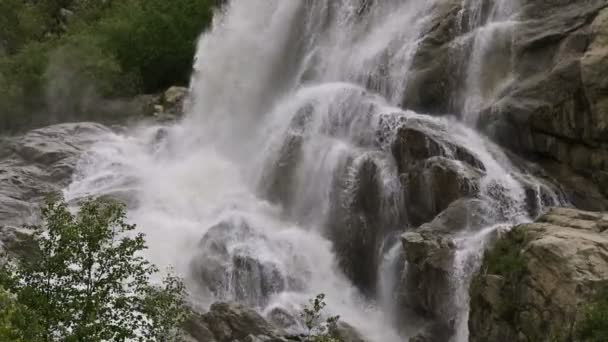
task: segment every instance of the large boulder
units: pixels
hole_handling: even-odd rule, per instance
[[[423,317],[426,321],[420,333],[413,341],[440,341],[445,337],[451,335],[453,329],[452,324],[452,292],[450,283],[454,254],[456,246],[451,238],[441,233],[425,229],[417,231],[404,233],[401,238],[407,264],[407,273],[400,284],[399,293],[400,307],[412,312],[419,317]]]
[[[570,341],[574,339],[577,324],[583,318],[586,305],[600,290],[608,288],[608,214],[561,208],[551,210],[535,222],[518,226],[500,238],[494,247],[486,253],[480,271],[474,276],[470,292],[471,297],[469,327],[471,341]]]
[[[284,291],[301,289],[301,281],[286,274],[279,265],[271,260],[265,260],[255,251],[256,246],[264,246],[259,248],[271,248],[266,237],[256,231],[246,221],[237,219],[220,223],[210,228],[202,238],[200,244],[199,251],[192,263],[193,275],[218,298],[238,301],[253,307],[260,308],[266,305],[271,295]]]
[[[457,199],[465,197],[473,197],[479,193],[479,181],[482,175],[479,170],[471,167],[467,164],[459,161],[442,157],[434,157],[426,160],[401,176],[409,219],[412,224],[417,225],[431,220]]]
[[[191,338],[199,342],[255,342],[259,341],[272,342],[284,342],[288,341],[283,337],[286,334],[281,330],[268,323],[262,316],[255,311],[242,305],[234,303],[215,303],[211,307],[208,313],[194,317],[186,322],[184,328]]]

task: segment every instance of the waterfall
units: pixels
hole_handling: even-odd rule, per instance
[[[202,309],[217,300],[238,300],[266,314],[277,308],[296,317],[303,304],[318,293],[326,293],[329,309],[362,332],[372,342],[404,341],[418,332],[400,330],[394,293],[404,270],[401,245],[391,237],[413,227],[412,198],[431,201],[407,188],[402,178],[403,168],[393,153],[399,129],[418,131],[439,146],[440,154],[431,162],[443,162],[465,178],[471,173],[480,177],[475,196],[493,209],[484,227],[468,227],[455,238],[457,248],[453,275],[456,318],[456,341],[467,341],[468,280],[492,231],[530,219],[528,188],[534,188],[537,207],[560,202],[557,194],[513,163],[501,149],[470,127],[476,119],[465,115],[479,110],[483,85],[484,56],[495,47],[489,43],[511,17],[512,10],[500,4],[486,20],[469,20],[473,50],[467,72],[463,123],[450,116],[434,117],[402,108],[415,54],[432,23],[435,6],[443,0],[326,0],[304,1],[270,0],[234,0],[216,14],[213,29],[200,38],[191,84],[191,96],[185,118],[174,124],[142,124],[122,132],[111,133],[92,147],[79,162],[73,182],[64,192],[68,201],[90,196],[114,196],[129,203],[129,217],[148,238],[148,258],[161,267],[171,265],[186,279],[193,299]],[[481,16],[482,1],[465,0],[462,6]],[[428,169],[422,170],[421,184],[432,184]],[[463,155],[475,161],[473,168],[461,160]],[[539,198],[542,187],[550,199]]]

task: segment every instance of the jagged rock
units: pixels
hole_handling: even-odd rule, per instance
[[[517,78],[482,115],[481,127],[501,143],[527,156],[533,155],[558,162],[575,170],[590,180],[595,180],[597,185],[605,186],[604,172],[608,171],[608,110],[606,92],[608,88],[604,75],[608,67],[608,4],[601,0],[590,0],[582,2],[566,2],[552,3],[529,1],[523,3],[523,14],[515,32],[513,59]]]
[[[265,260],[252,251],[252,246],[259,246],[256,248],[270,248],[267,238],[255,231],[248,223],[243,220],[237,219],[233,221],[224,221],[210,228],[201,240],[198,252],[192,263],[193,273],[216,297],[239,301],[253,307],[260,308],[266,305],[271,295],[285,291],[302,289],[302,278],[297,278],[284,273],[279,265],[272,261]],[[307,276],[302,273],[301,277]]]
[[[275,326],[284,329],[289,329],[297,326],[298,322],[296,318],[291,314],[282,308],[278,307],[273,308],[265,315],[269,322]]]
[[[488,203],[478,199],[470,198],[462,198],[451,203],[445,210],[435,217],[432,221],[421,226],[420,228],[426,231],[430,231],[447,234],[467,230],[475,231],[487,225],[490,221],[494,214],[493,210]]]
[[[173,86],[166,90],[163,96],[163,101],[166,105],[174,107],[177,110],[181,110],[180,106],[182,105],[189,92],[188,88],[182,87]]]
[[[401,284],[400,293],[402,304],[430,319],[440,326],[446,327],[443,331],[448,330],[450,318],[449,310],[451,301],[450,280],[450,273],[452,268],[455,245],[450,238],[440,233],[426,230],[404,233],[401,238],[408,267],[405,283]]]
[[[336,338],[343,342],[367,342],[355,328],[349,324],[341,321],[339,321],[336,328],[335,335]]]
[[[494,248],[487,252],[480,271],[474,278],[471,287],[471,308],[469,324],[471,341],[565,341],[573,340],[577,322],[582,318],[582,308],[600,289],[608,287],[608,213],[585,212],[573,209],[555,208],[535,222],[519,226],[499,239]]]
[[[207,314],[197,315],[190,319],[185,324],[184,329],[194,341],[203,342],[286,342],[290,341],[297,342],[302,342],[305,340],[297,335],[289,335],[283,330],[266,321],[262,316],[255,311],[243,305],[234,303],[214,303]],[[343,342],[367,342],[355,328],[348,324],[340,321],[335,332],[336,336]],[[285,312],[280,315],[292,316]]]
[[[473,197],[479,192],[480,171],[469,166],[465,163],[442,157],[432,157],[401,176],[407,205],[409,219],[412,224],[417,225],[431,220],[456,200],[463,197]]]
[[[333,209],[330,238],[339,257],[341,267],[351,280],[366,293],[373,293],[377,284],[377,267],[379,260],[378,251],[385,237],[399,227],[399,215],[386,215],[391,210],[385,206],[398,206],[398,193],[388,195],[383,193],[381,168],[374,156],[370,154],[369,158],[362,158],[350,167],[349,177],[343,177],[351,184],[355,185],[341,193],[342,197],[335,201],[342,204]]]
[[[459,70],[451,52],[450,45],[460,32],[459,14],[461,10],[463,1],[458,0],[437,1],[431,10],[433,15],[425,30],[422,34],[422,38],[412,62],[411,72],[408,78],[402,105],[415,111],[423,113],[450,113],[450,95],[453,91],[453,87],[457,79],[456,71]]]
[[[456,159],[467,163],[473,167],[481,170],[485,170],[483,164],[471,153],[462,147],[445,141],[439,141],[439,138],[430,135],[422,130],[406,126],[401,126],[396,133],[396,137],[392,145],[392,152],[397,162],[398,166],[400,172],[405,172],[416,162],[438,156],[451,156]]]
[[[31,131],[21,137],[11,138],[0,142],[0,224],[13,225],[17,226],[29,222],[36,206],[45,196],[59,191],[70,181],[73,170],[82,152],[102,136],[109,133],[109,129],[102,125],[94,123],[69,123],[45,127]]]
[[[174,121],[184,114],[186,103],[189,92],[188,88],[176,86],[172,86],[163,93],[157,94],[146,94],[137,96],[130,101],[126,107],[128,108],[127,112],[147,117],[153,117],[156,122],[169,122]]]
[[[276,342],[286,342],[283,331],[273,326],[255,311],[240,304],[232,303],[215,303],[211,307],[208,313],[193,318],[186,322],[184,329],[191,337],[200,342],[251,342],[255,341]]]

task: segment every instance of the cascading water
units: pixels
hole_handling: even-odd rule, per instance
[[[478,120],[480,111],[489,105],[488,101],[492,100],[497,93],[512,81],[512,70],[511,55],[513,31],[517,24],[517,12],[519,0],[464,0],[461,17],[468,11],[467,23],[460,23],[468,32],[464,37],[464,41],[472,41],[472,46],[469,53],[465,83],[464,103],[462,110],[464,123],[475,126]]]
[[[187,114],[179,123],[168,125],[145,125],[109,135],[82,158],[72,184],[65,191],[68,200],[105,195],[121,197],[130,205],[129,217],[148,237],[150,261],[162,266],[173,265],[187,280],[194,299],[203,307],[217,300],[239,300],[270,316],[276,309],[295,315],[305,301],[321,291],[327,295],[328,307],[374,342],[403,341],[418,331],[393,327],[398,311],[394,300],[403,267],[400,245],[392,236],[407,229],[411,222],[399,164],[393,152],[397,131],[402,128],[414,128],[438,143],[443,158],[460,173],[474,172],[458,157],[464,153],[479,162],[474,173],[480,175],[476,196],[494,211],[483,227],[470,227],[455,238],[457,248],[454,269],[454,303],[457,341],[467,341],[467,285],[487,237],[498,228],[528,219],[528,186],[541,187],[534,178],[512,164],[501,150],[468,127],[450,118],[436,118],[400,109],[411,61],[433,14],[433,5],[442,0],[329,0],[307,1],[265,0],[234,0],[217,16],[213,30],[200,39]],[[538,203],[557,203],[556,195]]]

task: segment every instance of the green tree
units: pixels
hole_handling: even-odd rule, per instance
[[[303,336],[305,342],[342,342],[337,335],[337,325],[339,320],[339,316],[331,316],[323,320],[322,317],[322,311],[327,304],[324,302],[325,296],[324,294],[318,294],[315,299],[310,300],[309,305],[304,308],[301,315],[307,328],[307,334]]]
[[[176,341],[179,337],[177,328],[187,316],[184,287],[179,278],[170,277],[165,280],[165,286],[150,286],[150,276],[158,271],[139,254],[146,248],[143,234],[134,234],[135,226],[125,222],[125,211],[123,206],[111,201],[99,200],[88,200],[82,204],[77,214],[72,214],[63,201],[50,201],[42,211],[44,226],[36,229],[35,240],[39,251],[36,256],[19,260],[13,270],[5,270],[3,285],[9,292],[14,294],[19,307],[12,322],[20,333],[20,338],[26,341],[122,341],[129,339],[143,339],[152,335],[158,341]]]
[[[12,295],[3,289],[0,288],[0,340],[7,342],[21,342],[19,330],[14,323],[16,321],[18,314],[18,305]]]

